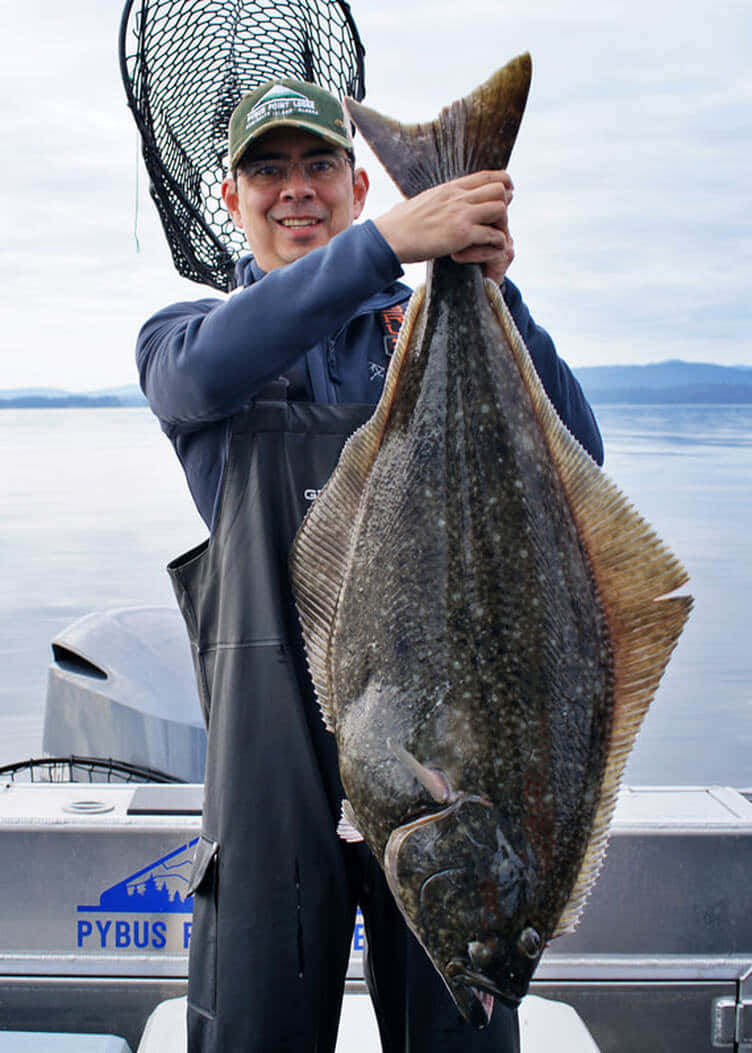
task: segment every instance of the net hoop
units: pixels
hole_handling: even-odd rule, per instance
[[[142,153],[150,180],[150,189],[177,271],[189,279],[227,292],[235,286],[234,269],[238,258],[247,248],[243,233],[235,228],[221,201],[220,188],[226,172],[226,134],[230,114],[243,94],[274,78],[293,77],[315,82],[338,96],[365,97],[364,49],[348,3],[343,0],[127,0],[121,20],[119,36],[119,63],[127,99],[141,138]]]

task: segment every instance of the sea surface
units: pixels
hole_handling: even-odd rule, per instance
[[[206,529],[195,511],[173,450],[148,409],[5,410],[0,412],[0,662],[0,764],[40,755],[47,671],[52,637],[74,620],[93,611],[132,606],[175,604],[164,564],[206,537]],[[695,608],[647,718],[627,770],[627,782],[646,785],[718,784],[752,787],[752,406],[607,406],[595,406],[606,444],[606,470],[682,560],[690,573]]]

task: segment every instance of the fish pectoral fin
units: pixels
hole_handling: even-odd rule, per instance
[[[420,762],[400,744],[388,738],[387,745],[393,754],[413,775],[427,791],[436,802],[444,804],[453,800],[455,795],[445,774],[438,769],[429,767]]]
[[[343,840],[349,843],[362,843],[364,839],[357,826],[356,818],[350,802],[346,798],[342,800],[341,811],[341,816],[337,828],[337,835]]]

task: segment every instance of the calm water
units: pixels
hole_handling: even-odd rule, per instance
[[[207,533],[188,496],[182,475],[171,448],[147,409],[0,411],[0,454],[3,484],[0,563],[0,652],[5,670],[0,687],[0,763],[39,753],[50,639],[64,626],[92,610],[175,602],[163,567],[171,557],[201,541]],[[686,564],[697,604],[647,719],[626,773],[632,783],[717,783],[752,786],[752,649],[748,627],[752,624],[752,471],[752,406],[610,406],[597,408],[607,450],[607,470]]]

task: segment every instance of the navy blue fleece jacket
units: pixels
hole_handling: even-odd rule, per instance
[[[380,396],[387,362],[380,310],[409,299],[410,289],[397,280],[403,273],[398,260],[371,220],[339,233],[329,244],[284,267],[264,274],[251,256],[238,262],[239,288],[225,300],[209,299],[174,304],[158,312],[143,325],[137,341],[137,361],[142,389],[181,461],[198,511],[211,530],[215,522],[225,462],[230,418],[245,404],[278,376],[287,378],[289,398],[332,403],[375,403]],[[595,418],[575,378],[557,354],[550,336],[533,321],[514,284],[505,279],[502,292],[548,394],[565,424],[599,464],[604,454]]]

